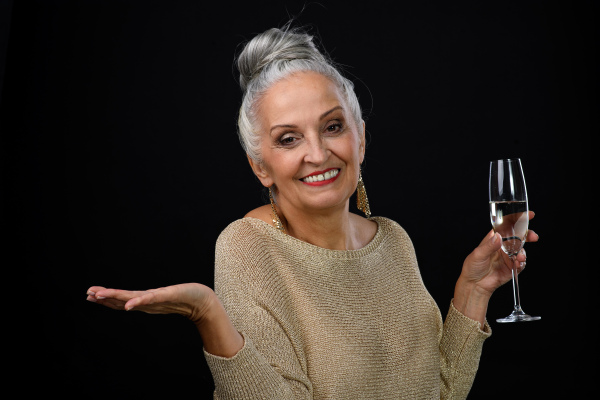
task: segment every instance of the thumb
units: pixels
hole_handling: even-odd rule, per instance
[[[475,250],[474,254],[477,259],[486,259],[490,257],[494,253],[500,249],[502,245],[502,239],[501,235],[493,230],[492,230],[486,236]]]

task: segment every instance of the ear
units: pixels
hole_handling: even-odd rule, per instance
[[[364,159],[366,148],[366,126],[364,120],[362,122],[362,130],[359,134],[359,149],[360,163],[361,165]]]
[[[273,185],[273,181],[269,173],[262,165],[252,158],[247,154],[247,158],[252,169],[254,173],[261,182],[265,187],[269,187]]]

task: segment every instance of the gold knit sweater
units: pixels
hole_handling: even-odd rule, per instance
[[[445,323],[435,302],[423,284],[412,243],[404,230],[396,222],[380,217],[374,217],[378,230],[373,240],[362,249],[345,251],[324,249],[283,234],[265,222],[254,218],[244,218],[231,223],[218,238],[216,250],[215,289],[234,324],[245,338],[244,347],[232,358],[223,358],[204,352],[215,383],[214,399],[465,399],[469,391],[478,367],[483,342],[492,333],[487,323],[482,331],[479,324],[458,312],[451,304]]]

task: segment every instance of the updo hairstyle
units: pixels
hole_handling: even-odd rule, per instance
[[[272,85],[294,73],[302,71],[311,71],[319,73],[328,78],[337,86],[344,97],[357,126],[360,127],[362,122],[362,112],[355,92],[353,83],[342,75],[329,59],[319,51],[313,42],[312,36],[298,29],[286,29],[272,28],[256,36],[246,44],[237,59],[237,66],[240,73],[239,83],[243,93],[243,97],[238,119],[238,134],[242,145],[247,154],[257,163],[262,163],[260,151],[261,141],[257,116],[258,103],[260,99]]]

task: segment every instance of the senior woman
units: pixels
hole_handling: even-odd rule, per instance
[[[238,124],[240,137],[251,167],[262,184],[269,189],[271,203],[250,211],[245,217],[233,222],[220,234],[216,247],[214,291],[202,284],[190,283],[143,291],[131,291],[90,287],[87,299],[116,309],[137,310],[153,313],[177,313],[186,316],[198,327],[215,384],[215,399],[412,399],[466,398],[478,367],[483,341],[492,333],[485,320],[488,301],[496,288],[511,279],[511,267],[521,271],[525,256],[521,253],[514,265],[501,250],[501,238],[492,230],[466,258],[444,323],[437,305],[424,286],[409,236],[395,221],[382,217],[371,217],[360,169],[365,153],[365,126],[353,86],[316,47],[308,34],[292,29],[270,29],[249,41],[239,56],[240,83],[244,93]],[[349,212],[350,197],[357,191],[359,208],[366,213],[365,217]],[[537,241],[537,235],[530,230],[527,241]]]

